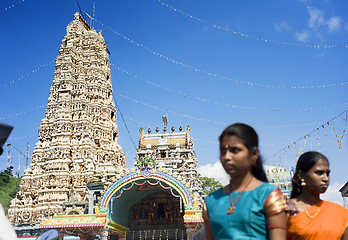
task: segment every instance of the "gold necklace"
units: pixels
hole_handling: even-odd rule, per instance
[[[317,211],[312,217],[309,213],[307,208],[305,211],[308,218],[312,219],[316,217],[320,211],[320,207],[318,207]],[[303,207],[305,208],[307,206],[305,206],[303,201],[301,202]]]
[[[233,203],[232,193],[231,186],[231,182],[230,185],[230,197],[231,207],[228,208],[227,214],[229,215],[234,213],[235,207],[235,206],[241,195],[249,185],[253,179],[253,175],[250,180],[245,186],[242,191],[241,191]]]
[[[319,206],[318,209],[316,213],[312,216],[309,214],[308,210],[305,211],[308,217],[308,218],[312,219],[316,217],[320,211],[320,210]]]

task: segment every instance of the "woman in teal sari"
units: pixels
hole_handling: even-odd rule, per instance
[[[264,239],[279,240],[286,239],[287,229],[287,220],[285,211],[287,208],[286,202],[280,190],[274,186],[267,183],[267,179],[263,167],[259,152],[258,143],[258,136],[252,127],[241,123],[237,123],[228,127],[224,130],[219,138],[220,144],[220,159],[224,169],[231,179],[229,185],[212,193],[205,198],[205,203],[203,214],[205,225],[207,240],[230,239],[255,239],[260,240]]]

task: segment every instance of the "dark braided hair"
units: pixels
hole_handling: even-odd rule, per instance
[[[242,140],[244,144],[247,148],[250,153],[256,148],[258,149],[259,140],[258,136],[256,132],[251,126],[241,123],[236,123],[227,127],[222,133],[219,138],[220,145],[224,136],[235,136]],[[262,160],[260,155],[259,155],[254,166],[252,167],[252,171],[251,171],[254,177],[263,182],[268,182],[263,166]]]
[[[298,160],[293,178],[292,179],[292,187],[291,198],[294,198],[298,196],[302,193],[303,188],[301,185],[301,181],[298,176],[299,171],[300,171],[304,173],[308,172],[320,159],[326,160],[328,163],[328,159],[322,154],[318,152],[312,151],[308,151],[310,152],[303,153]]]

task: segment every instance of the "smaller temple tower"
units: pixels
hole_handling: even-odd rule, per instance
[[[202,184],[199,178],[200,176],[197,170],[197,159],[195,153],[193,140],[190,136],[190,128],[189,124],[184,132],[181,125],[176,133],[173,125],[168,133],[167,127],[166,123],[162,133],[159,132],[159,128],[157,126],[154,134],[149,127],[146,134],[142,128],[140,129],[139,146],[137,150],[137,159],[140,160],[145,157],[149,157],[154,160],[155,160],[157,167],[171,171],[177,176],[178,180],[185,180],[189,189],[195,194],[202,195]]]

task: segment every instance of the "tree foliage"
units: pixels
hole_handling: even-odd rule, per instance
[[[0,202],[3,206],[6,213],[10,205],[10,201],[15,197],[19,189],[18,185],[19,185],[20,178],[14,177],[12,173],[12,171],[13,167],[11,166],[5,170],[1,172],[0,173]]]
[[[6,170],[5,170],[2,172],[0,172],[0,187],[7,183],[9,183],[10,177],[12,176],[12,172],[13,166],[8,167]]]
[[[207,177],[200,177],[201,182],[202,180],[203,186],[203,194],[206,195],[207,195],[216,190],[224,186],[223,185],[223,184],[213,178]]]
[[[137,158],[136,161],[136,166],[141,167],[155,166],[156,164],[156,160],[151,158],[150,156],[145,156],[140,158]]]

